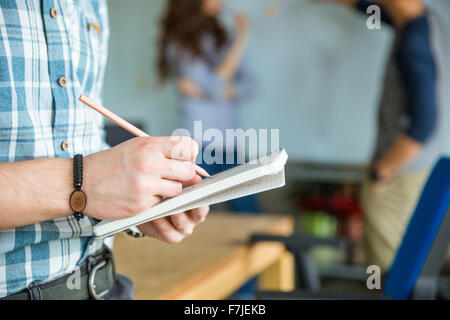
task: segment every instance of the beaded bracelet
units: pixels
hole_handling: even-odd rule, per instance
[[[74,156],[73,163],[73,184],[75,189],[72,193],[70,197],[70,207],[74,212],[74,216],[78,221],[84,217],[83,211],[86,206],[86,194],[81,190],[83,181],[83,157],[80,153]]]

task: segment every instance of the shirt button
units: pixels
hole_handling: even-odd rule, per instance
[[[58,14],[57,9],[53,8],[50,10],[50,15],[52,18],[56,18]]]
[[[67,141],[63,141],[61,144],[61,149],[64,151],[68,151],[69,147],[69,143]]]
[[[65,77],[61,77],[58,79],[58,83],[60,87],[65,87],[67,83],[67,79],[66,81]]]

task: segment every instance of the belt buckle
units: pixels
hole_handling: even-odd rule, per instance
[[[106,266],[107,262],[107,260],[103,260],[92,268],[89,274],[88,281],[88,289],[90,294],[93,299],[98,300],[99,300],[108,293],[108,289],[103,291],[99,293],[96,292],[95,277],[96,272],[100,269]]]

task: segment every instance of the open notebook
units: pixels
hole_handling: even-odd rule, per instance
[[[222,172],[204,180],[198,184],[184,188],[181,194],[176,197],[167,199],[144,212],[130,218],[111,221],[103,221],[94,226],[93,230],[96,237],[105,237],[152,220],[175,214],[203,206],[212,205],[218,203],[284,186],[285,182],[284,169],[288,156],[285,150],[280,151],[272,154]]]

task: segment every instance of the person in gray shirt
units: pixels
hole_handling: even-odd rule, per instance
[[[378,116],[378,134],[375,151],[372,159],[370,173],[363,185],[362,198],[365,214],[364,246],[368,264],[378,265],[384,273],[389,268],[430,171],[444,151],[443,138],[439,118],[441,111],[442,80],[439,71],[444,69],[445,44],[448,40],[444,35],[444,29],[437,15],[430,9],[426,8],[422,0],[381,0],[377,1],[357,0],[334,0],[349,5],[365,13],[371,5],[377,4],[381,10],[381,20],[395,29],[395,40],[391,56],[388,62]]]

